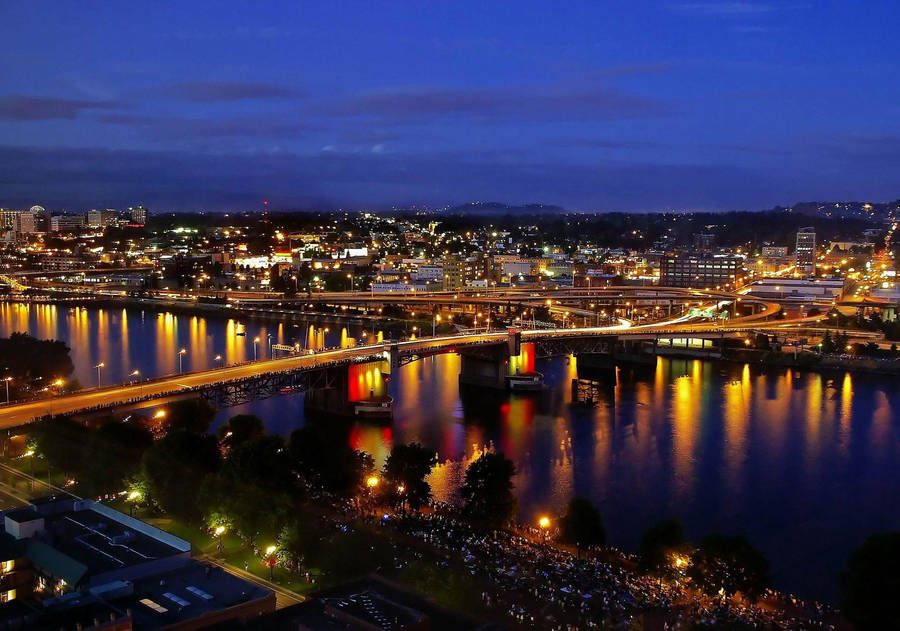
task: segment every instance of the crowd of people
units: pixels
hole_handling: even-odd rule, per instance
[[[630,630],[637,620],[647,629],[671,631],[734,625],[738,628],[769,630],[835,630],[838,619],[836,612],[818,603],[806,603],[768,591],[757,604],[729,598],[706,596],[690,586],[682,573],[664,577],[639,572],[634,558],[610,549],[587,550],[579,557],[540,531],[480,530],[461,518],[456,507],[434,502],[421,512],[383,513],[352,504],[347,506],[345,528],[361,517],[397,538],[406,539],[411,545],[395,545],[395,567],[402,568],[410,556],[422,557],[419,551],[427,548],[439,566],[462,568],[481,587],[482,606],[516,627],[568,631],[578,629]]]

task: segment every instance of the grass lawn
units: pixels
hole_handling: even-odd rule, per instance
[[[198,527],[192,526],[168,517],[162,517],[144,508],[140,508],[135,511],[134,516],[148,523],[185,540],[189,541],[195,554],[206,554],[237,568],[248,572],[262,579],[269,580],[269,567],[263,560],[255,556],[249,545],[241,538],[231,533],[223,535],[224,553],[219,553],[217,538]],[[300,594],[306,594],[320,587],[317,583],[307,583],[304,576],[291,573],[284,568],[276,566],[274,570],[274,584]],[[127,513],[128,507],[126,502],[121,499],[108,503],[112,507]],[[270,536],[267,540],[264,535],[260,541],[268,541],[275,542],[275,538]],[[313,575],[319,575],[318,569],[310,569]]]

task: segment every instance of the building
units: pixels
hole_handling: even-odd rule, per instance
[[[97,502],[69,497],[51,497],[1,513],[0,554],[0,629],[29,629],[44,631],[104,629],[111,631],[150,631],[158,629],[198,629],[230,621],[245,621],[275,611],[274,593],[213,566],[192,559],[190,543]]]
[[[74,215],[59,215],[51,217],[50,222],[50,231],[60,233],[76,233],[82,230],[85,226],[85,216],[82,214]]]
[[[446,291],[453,291],[465,287],[466,279],[466,262],[460,256],[454,255],[445,258],[443,262],[443,289]]]
[[[830,302],[841,297],[844,286],[844,280],[823,278],[809,279],[781,278],[767,278],[753,282],[748,287],[747,295],[760,298],[786,300],[794,300],[800,302],[810,302],[818,301]]]
[[[130,218],[132,224],[141,225],[145,225],[149,216],[149,212],[144,206],[138,206],[134,207],[130,207],[128,210]]]
[[[87,214],[87,225],[91,228],[104,228],[115,223],[118,217],[117,211],[113,209],[108,209],[102,210],[92,209]]]
[[[716,243],[716,235],[711,233],[694,233],[692,236],[692,242],[694,249],[705,251],[707,251],[715,247]]]
[[[815,228],[811,227],[799,228],[796,238],[795,258],[798,271],[809,274],[815,274],[816,248],[816,237]]]
[[[662,257],[660,265],[660,285],[669,287],[720,288],[733,287],[740,274],[743,264],[743,258],[732,255],[714,255],[676,254]]]
[[[756,261],[754,268],[754,272],[760,275],[773,274],[781,272],[788,269],[794,264],[794,259],[789,256],[789,248],[785,246],[764,246],[761,251],[761,256]]]
[[[20,213],[16,218],[16,225],[14,226],[14,230],[18,235],[33,234],[38,232],[38,218],[37,214],[29,210],[29,211]]]
[[[419,265],[417,269],[415,277],[417,281],[425,282],[426,283],[432,281],[443,281],[444,271],[443,266],[439,265]]]

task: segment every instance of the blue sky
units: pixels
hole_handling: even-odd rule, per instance
[[[263,198],[279,209],[327,207],[374,208],[411,204],[441,205],[476,200],[549,203],[584,211],[722,210],[760,208],[806,200],[847,199],[876,201],[900,198],[900,40],[896,37],[900,6],[893,2],[510,2],[153,2],[1,2],[0,39],[0,207],[39,203],[56,209],[146,204],[157,210],[234,210],[259,208]]]

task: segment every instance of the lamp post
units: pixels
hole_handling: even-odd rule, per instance
[[[436,322],[440,322],[441,318],[440,314],[436,314],[433,319],[433,326],[432,336],[433,338],[436,334]]]
[[[9,383],[12,379],[13,378],[8,376],[3,380],[5,381],[6,391],[6,403],[8,406],[10,401],[9,388]]]
[[[353,274],[348,272],[347,277],[350,281],[349,284],[350,292],[352,293],[354,289]]]
[[[33,494],[34,488],[34,457],[35,453],[34,449],[29,449],[24,455],[29,457],[30,461],[30,472],[31,470],[30,479],[30,483],[31,491]]]
[[[100,362],[94,367],[97,369],[98,381],[98,390],[101,386],[101,371],[104,366],[105,368],[105,364],[104,362]]]
[[[219,354],[217,354],[214,359],[214,361],[219,362],[220,366],[222,365],[222,356]]]
[[[274,580],[275,553],[278,548],[274,545],[269,545],[266,550],[266,554],[268,557],[268,564],[270,572],[270,581]]]
[[[253,349],[254,347],[254,361],[258,361],[258,345],[260,341],[260,339],[258,336],[253,339],[254,344]]]
[[[186,349],[182,348],[183,349],[180,349],[178,353],[179,363],[179,374],[183,373],[183,357],[186,353]]]

